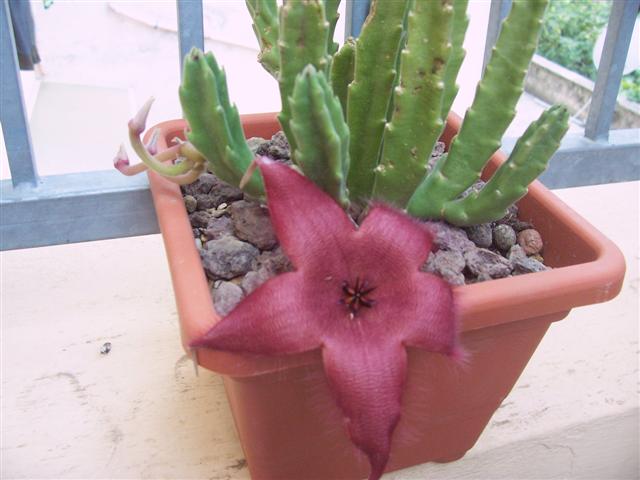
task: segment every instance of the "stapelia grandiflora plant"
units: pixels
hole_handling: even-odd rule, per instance
[[[407,370],[406,347],[415,347],[460,358],[451,287],[443,279],[419,270],[431,250],[431,238],[424,225],[404,214],[384,205],[374,205],[358,228],[334,200],[305,177],[283,164],[260,158],[258,162],[264,181],[272,224],[283,249],[294,266],[294,271],[276,276],[262,285],[192,346],[242,353],[273,355],[294,354],[321,348],[324,369],[337,403],[345,416],[348,433],[354,444],[368,456],[371,466],[371,479],[377,479],[382,475],[389,456],[392,434],[400,417],[402,392]]]
[[[193,346],[250,353],[289,354],[322,347],[325,370],[353,441],[369,457],[373,479],[380,477],[387,462],[392,434],[400,414],[400,401],[406,366],[407,345],[455,356],[457,351],[451,289],[445,282],[419,271],[432,242],[417,220],[442,219],[461,227],[497,220],[527,192],[528,185],[545,169],[568,127],[567,109],[554,105],[530,125],[509,156],[480,190],[463,195],[478,179],[515,114],[515,107],[523,89],[524,77],[535,48],[547,0],[514,0],[470,107],[448,151],[431,167],[428,162],[457,92],[456,78],[465,54],[462,46],[467,25],[467,0],[372,0],[370,13],[358,39],[348,38],[340,48],[333,41],[339,0],[291,0],[278,7],[276,0],[246,0],[260,48],[259,61],[278,82],[282,106],[279,121],[290,145],[294,169],[255,158],[245,139],[237,108],[230,102],[225,75],[212,54],[194,49],[186,56],[179,96],[188,126],[185,141],[157,154],[154,139],[145,147],[140,139],[151,102],[129,123],[130,142],[144,163],[132,167],[122,149],[115,161],[116,168],[128,175],[150,169],[181,185],[193,181],[205,168],[255,199],[266,200],[278,238],[296,270],[273,278],[249,296]],[[359,212],[373,201],[373,206],[359,228],[344,211]]]
[[[568,128],[568,113],[565,107],[552,106],[530,125],[505,162],[482,189],[464,198],[464,193],[477,180],[491,155],[500,147],[500,140],[515,115],[515,107],[523,89],[524,77],[535,48],[547,0],[515,0],[503,25],[473,102],[448,152],[430,169],[428,159],[438,139],[458,89],[455,81],[464,56],[462,45],[468,21],[466,16],[467,0],[399,1],[373,0],[370,13],[358,39],[349,38],[340,49],[333,41],[339,0],[303,0],[286,2],[279,9],[275,0],[246,0],[261,49],[259,60],[278,82],[282,106],[279,120],[288,140],[295,166],[344,207],[365,205],[371,199],[386,202],[420,219],[443,219],[461,227],[501,219],[509,206],[526,194],[528,185],[543,172]],[[224,70],[220,68],[213,54],[194,49],[185,59],[180,98],[185,117],[189,124],[188,141],[156,160],[146,152],[139,139],[140,122],[130,124],[131,141],[145,164],[131,168],[122,153],[115,164],[123,173],[132,174],[148,167],[180,184],[197,175],[206,166],[221,179],[238,187],[254,157],[244,138],[237,108],[230,103]],[[257,171],[241,187],[254,198],[264,198],[264,187]],[[172,155],[182,160],[169,166],[161,162]]]

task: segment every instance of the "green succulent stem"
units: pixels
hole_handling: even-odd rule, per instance
[[[278,8],[276,0],[245,0],[246,5],[253,21],[253,29],[260,47],[260,52],[258,56],[258,60],[269,73],[277,79],[280,63],[278,45],[279,24],[278,17]]]
[[[350,84],[353,80],[354,72],[355,49],[356,43],[355,39],[349,37],[340,49],[334,56],[331,68],[331,83],[333,91],[340,101],[346,119],[347,109],[348,89]]]
[[[514,0],[509,15],[503,23],[497,42],[482,79],[477,88],[473,104],[467,112],[459,132],[452,142],[448,155],[442,157],[433,170],[418,187],[409,202],[409,211],[414,215],[425,218],[438,218],[443,214],[444,203],[455,199],[479,178],[482,170],[489,158],[500,146],[503,134],[515,115],[515,107],[523,89],[523,82],[529,63],[534,52],[544,13],[548,0]]]
[[[403,20],[403,29],[399,44],[398,54],[396,57],[396,61],[394,69],[395,73],[392,89],[391,90],[392,94],[388,105],[386,117],[386,121],[389,122],[391,118],[394,108],[394,97],[393,93],[398,85],[400,77],[400,71],[402,55],[402,52],[405,48],[408,35],[408,23],[409,13],[413,8],[415,0],[409,0],[405,8],[405,14]]]
[[[328,53],[333,56],[338,50],[338,45],[333,39],[337,22],[339,15],[338,10],[341,0],[323,0],[324,4],[325,14],[325,18],[329,23],[328,48]]]
[[[568,129],[569,113],[565,107],[556,105],[542,113],[538,120],[533,122],[517,142],[509,158],[503,163],[480,191],[471,193],[465,198],[445,203],[443,213],[444,218],[451,223],[461,226],[473,225],[493,221],[503,217],[508,207],[524,196],[528,190],[528,185],[545,170],[551,157],[559,147],[562,138]]]
[[[323,0],[297,0],[285,2],[280,11],[279,51],[280,55],[279,84],[282,108],[278,119],[294,153],[294,163],[296,150],[295,139],[290,125],[291,117],[290,98],[293,92],[297,75],[308,65],[313,65],[315,69],[328,74],[330,59],[327,49],[330,26],[325,17]]]
[[[351,164],[348,179],[348,184],[352,199],[361,202],[365,201],[371,196],[375,178],[374,170],[378,163],[386,117],[396,74],[396,61],[401,43],[406,8],[410,2],[406,0],[398,1],[372,0],[371,9],[357,42],[355,56],[354,80],[349,87],[347,106],[347,122],[351,133],[350,152]]]
[[[180,175],[186,173],[193,167],[193,163],[189,161],[185,161],[173,164],[163,163],[178,156],[179,150],[179,146],[175,146],[170,149],[155,156],[150,155],[139,137],[140,136],[130,129],[129,134],[130,144],[145,166],[151,170],[165,177],[171,177]]]
[[[295,136],[297,148],[295,156],[303,173],[345,208],[349,203],[346,187],[346,178],[349,162],[348,152],[349,140],[349,133],[338,98],[333,93],[324,73],[317,70],[310,64],[297,77],[291,102],[292,117],[290,125]]]
[[[453,14],[451,38],[451,52],[445,68],[445,72],[443,76],[444,89],[441,113],[442,120],[445,121],[458,91],[458,87],[456,80],[462,63],[466,53],[463,47],[463,43],[469,20],[467,14],[468,0],[453,0]]]
[[[237,109],[229,100],[224,70],[219,68],[214,56],[210,52],[206,54],[194,47],[185,59],[182,83],[179,92],[183,112],[191,130],[187,135],[188,140],[207,160],[212,171],[222,180],[232,185],[237,186],[253,159],[253,155],[246,142]],[[264,193],[261,177],[256,173],[243,189],[254,197],[262,197]]]
[[[440,114],[444,89],[443,78],[449,57],[450,47],[449,41],[453,11],[450,0],[432,1],[416,1],[408,16],[408,38],[401,56],[399,83],[393,94],[393,111],[390,122],[386,124],[383,137],[383,147],[380,163],[376,170],[374,197],[381,198],[403,208],[425,175],[429,158],[434,145],[440,135],[444,124]]]

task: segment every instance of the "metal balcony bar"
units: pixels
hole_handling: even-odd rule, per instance
[[[344,38],[345,40],[350,37],[358,37],[365,20],[369,12],[370,6],[370,0],[347,0],[345,8],[345,27]]]
[[[607,142],[597,142],[587,138],[581,134],[573,133],[566,134],[559,149],[552,158],[547,169],[539,178],[544,185],[551,189],[619,182],[631,181],[640,179],[640,133],[638,129],[617,129],[611,131]],[[509,137],[504,139],[500,150],[510,153],[518,138]]]
[[[178,21],[180,66],[182,69],[182,62],[187,53],[194,47],[204,50],[204,42],[203,9],[202,2],[190,0],[177,0],[176,4]]]
[[[146,176],[125,177],[114,171],[108,171],[38,177],[32,149],[26,112],[22,98],[19,73],[7,0],[0,0],[0,86],[1,90],[0,115],[12,179],[0,181],[0,249],[4,250],[157,233],[158,229]],[[638,129],[611,131],[608,142],[595,142],[580,135],[568,135],[552,161],[549,169],[541,178],[544,183],[553,188],[638,179],[640,175],[640,134]],[[608,131],[613,107],[620,82],[619,65],[630,42],[630,34],[626,33],[637,10],[639,0],[614,2],[615,9],[610,16],[610,31],[617,31],[616,36],[607,39],[596,87],[600,88],[602,100],[593,102],[590,113],[597,125],[596,132]],[[193,45],[204,48],[201,1],[177,0],[180,51],[181,59]],[[369,9],[369,0],[346,0],[347,21],[344,34],[359,34]],[[492,0],[485,53],[490,52],[498,35],[500,22],[507,14],[511,0]],[[514,139],[505,139],[504,147],[508,151]]]
[[[157,233],[159,229],[146,176],[127,177],[114,170],[106,171],[43,176],[37,188],[13,188],[10,181],[0,181],[1,216],[0,229],[0,247],[4,250],[44,246]]]
[[[3,0],[0,8],[0,117],[10,168],[13,186],[26,185],[35,186],[38,182],[38,176],[34,156],[27,116],[23,97],[12,25],[9,9],[8,0]]]
[[[637,15],[640,8],[640,0],[612,1],[611,10],[604,44],[599,66],[590,108],[585,128],[585,136],[590,139],[598,141],[606,141],[608,137],[611,123],[616,105],[626,57],[628,52]]]
[[[502,22],[508,14],[511,8],[512,0],[492,0],[490,10],[485,41],[482,70],[483,72],[491,56],[492,51],[500,32]]]

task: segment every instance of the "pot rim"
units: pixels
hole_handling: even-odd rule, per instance
[[[547,228],[562,225],[578,238],[587,253],[587,260],[541,272],[454,287],[463,332],[520,320],[563,312],[564,316],[574,307],[603,302],[613,298],[620,292],[625,271],[624,257],[616,245],[536,180],[531,184],[526,199],[544,211],[544,218],[550,219]],[[180,321],[183,348],[189,352],[189,343],[206,332],[220,318],[214,310],[206,278],[192,234],[192,230],[179,186],[152,172],[147,173],[169,264]],[[293,355],[270,357],[201,350],[197,354],[199,365],[223,374],[237,376],[252,376],[308,364],[320,360],[320,350]],[[267,136],[277,124],[276,113],[241,115],[245,131],[255,135]],[[167,149],[167,140],[184,130],[185,120],[170,120],[152,127],[146,134],[145,141],[152,131],[160,129],[158,150]],[[447,144],[459,129],[461,120],[456,114],[450,114],[442,139]],[[494,171],[507,157],[499,151],[493,155],[487,168],[487,173]]]

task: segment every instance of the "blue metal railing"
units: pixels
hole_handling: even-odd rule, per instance
[[[612,1],[610,17],[590,108],[585,128],[585,136],[595,141],[606,141],[608,138],[624,68],[625,62],[630,45],[636,17],[640,8],[640,0]]]
[[[20,79],[18,62],[8,2],[4,0],[0,6],[0,91],[1,95],[0,110],[0,122],[3,127],[4,140],[9,162],[13,187],[17,187],[22,184],[36,186],[38,182],[38,177],[22,90]]]
[[[158,229],[146,178],[142,176],[131,178],[112,171],[38,177],[23,98],[7,0],[0,0],[0,116],[12,179],[0,181],[0,246],[1,250],[156,233]],[[609,131],[622,75],[622,70],[640,0],[614,0],[609,25],[584,135],[568,135],[541,180],[550,187],[559,187],[639,179],[640,175],[640,129]],[[202,2],[191,0],[177,0],[180,60],[193,46],[204,47]],[[501,22],[509,11],[512,0],[492,0],[486,38],[484,65],[499,34]],[[345,36],[358,35],[369,10],[369,0],[347,0]],[[510,139],[506,139],[502,147],[509,151]]]

